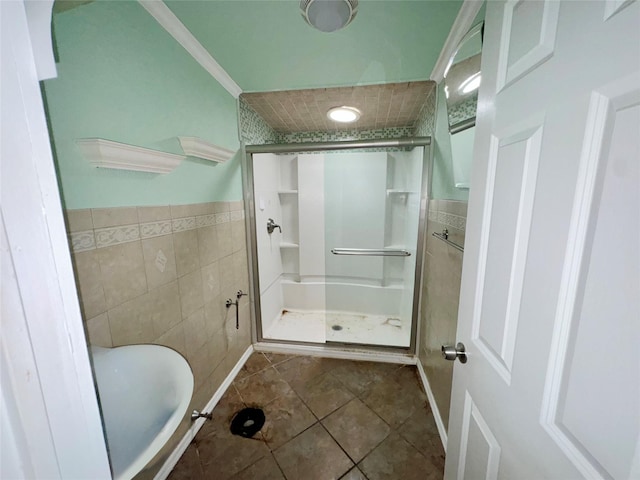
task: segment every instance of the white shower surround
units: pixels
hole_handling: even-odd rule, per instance
[[[253,164],[262,330],[265,337],[285,311],[348,313],[401,319],[402,331],[406,333],[406,342],[390,342],[396,346],[409,346],[410,340],[415,270],[415,249],[418,226],[422,160],[422,149],[415,149],[411,152],[357,152],[367,163],[370,178],[360,178],[362,192],[387,190],[383,198],[379,195],[375,201],[382,217],[362,216],[357,218],[362,241],[377,242],[375,246],[407,249],[412,255],[408,257],[365,257],[368,264],[363,264],[364,259],[351,257],[327,258],[332,247],[360,247],[364,245],[349,243],[350,238],[334,239],[331,244],[343,239],[347,244],[324,245],[327,237],[325,218],[342,217],[341,210],[327,214],[328,207],[325,196],[325,161],[341,162],[341,156],[355,153],[279,155],[255,153]],[[339,202],[356,203],[360,198],[348,199],[350,193],[357,195],[357,178],[340,178],[346,188],[335,190],[336,195],[347,197],[334,201],[334,207],[342,208]],[[266,230],[266,223],[270,217],[283,227],[282,234],[277,229],[270,236]],[[334,230],[342,237],[342,225],[333,225]],[[325,341],[319,335],[311,334],[312,341]],[[385,338],[380,338],[367,343],[385,344]],[[317,315],[301,315],[301,318],[319,319]],[[344,227],[350,227],[353,219],[346,218]],[[326,192],[333,195],[333,187],[329,185]],[[307,328],[318,330],[318,326],[308,324]],[[327,276],[327,266],[333,275]],[[366,235],[378,237],[370,240]],[[293,340],[286,335],[282,339]]]

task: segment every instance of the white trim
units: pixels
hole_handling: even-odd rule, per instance
[[[460,9],[434,67],[429,78],[439,84],[444,78],[444,74],[451,57],[459,46],[460,42],[472,26],[474,20],[482,6],[483,2],[476,0],[465,0]]]
[[[45,80],[57,77],[57,73],[53,45],[52,22],[52,11],[54,0],[41,0],[39,1],[29,1],[25,2],[25,8],[35,63],[39,81]]]
[[[362,361],[367,361],[408,365],[415,365],[417,361],[414,355],[379,352],[368,352],[356,350],[343,350],[321,346],[309,345],[279,344],[261,342],[254,344],[255,351],[293,355],[304,355],[320,357]]]
[[[111,478],[108,458],[77,294],[43,104],[23,1],[0,2],[2,106],[3,118],[11,118],[12,122],[3,122],[0,163],[2,171],[2,199],[1,210],[7,237],[7,245],[15,272],[14,292],[19,291],[21,307],[3,305],[3,322],[8,322],[14,327],[23,317],[24,325],[21,332],[25,348],[17,351],[8,371],[2,371],[20,383],[30,382],[29,398],[17,398],[16,407],[21,413],[21,418],[12,418],[26,440],[39,435],[43,427],[49,431],[57,465],[52,467],[44,464],[39,451],[21,451],[21,458],[31,461],[38,478]],[[45,403],[47,412],[24,410],[34,401]],[[23,370],[19,367],[29,354],[33,356],[34,369]]]
[[[98,138],[77,140],[76,143],[89,162],[97,167],[114,169],[140,171],[151,173],[168,173],[174,170],[186,157],[159,151]]]
[[[426,373],[423,368],[421,362],[418,360],[416,364],[424,389],[427,395],[428,399],[434,418],[441,440],[446,455],[448,437],[447,432],[436,402],[435,397],[429,383]]]
[[[166,5],[162,0],[139,0],[139,2],[178,43],[209,73],[234,97],[237,99],[242,92],[241,88],[184,25]]]
[[[207,419],[201,418],[194,422],[192,426],[169,456],[154,478],[154,480],[165,480],[169,475]],[[215,407],[230,386],[241,369],[254,351],[253,345],[249,345],[244,353],[219,387],[214,394],[203,410],[205,412],[211,412]]]
[[[189,137],[179,136],[178,138],[185,155],[199,158],[219,163],[224,162],[234,157],[235,151],[224,148],[205,141],[197,137]]]

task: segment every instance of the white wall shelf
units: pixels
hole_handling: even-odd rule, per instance
[[[296,195],[298,194],[298,190],[280,190],[279,189],[278,194],[283,195]]]
[[[197,137],[188,137],[180,136],[178,138],[185,155],[199,158],[219,163],[222,163],[232,158],[235,153],[234,151],[221,147],[205,141]]]
[[[98,138],[78,139],[76,143],[89,162],[97,167],[114,169],[138,171],[153,173],[168,173],[174,170],[185,158],[184,156],[159,151]]]
[[[295,249],[299,248],[299,245],[294,243],[285,242],[281,242],[280,244],[280,248],[283,249]]]

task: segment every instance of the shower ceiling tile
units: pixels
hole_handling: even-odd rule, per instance
[[[348,87],[344,87],[250,93],[242,93],[242,98],[278,133],[287,133],[317,131],[338,131],[395,128],[393,127],[413,127],[418,119],[419,114],[427,99],[434,91],[435,83],[431,81],[410,82]],[[325,115],[331,107],[346,105],[360,109],[362,117],[355,123],[342,124],[329,120]]]

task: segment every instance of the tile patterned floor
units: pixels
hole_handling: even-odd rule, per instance
[[[234,480],[320,480],[337,479],[356,480],[413,479],[430,480],[443,479],[444,454],[433,417],[419,382],[416,367],[300,356],[254,353],[247,362],[213,412],[213,419],[205,424],[169,476],[169,480],[197,479]],[[265,411],[266,421],[261,431],[252,440],[232,435],[228,429],[235,412],[246,406],[259,407]]]

